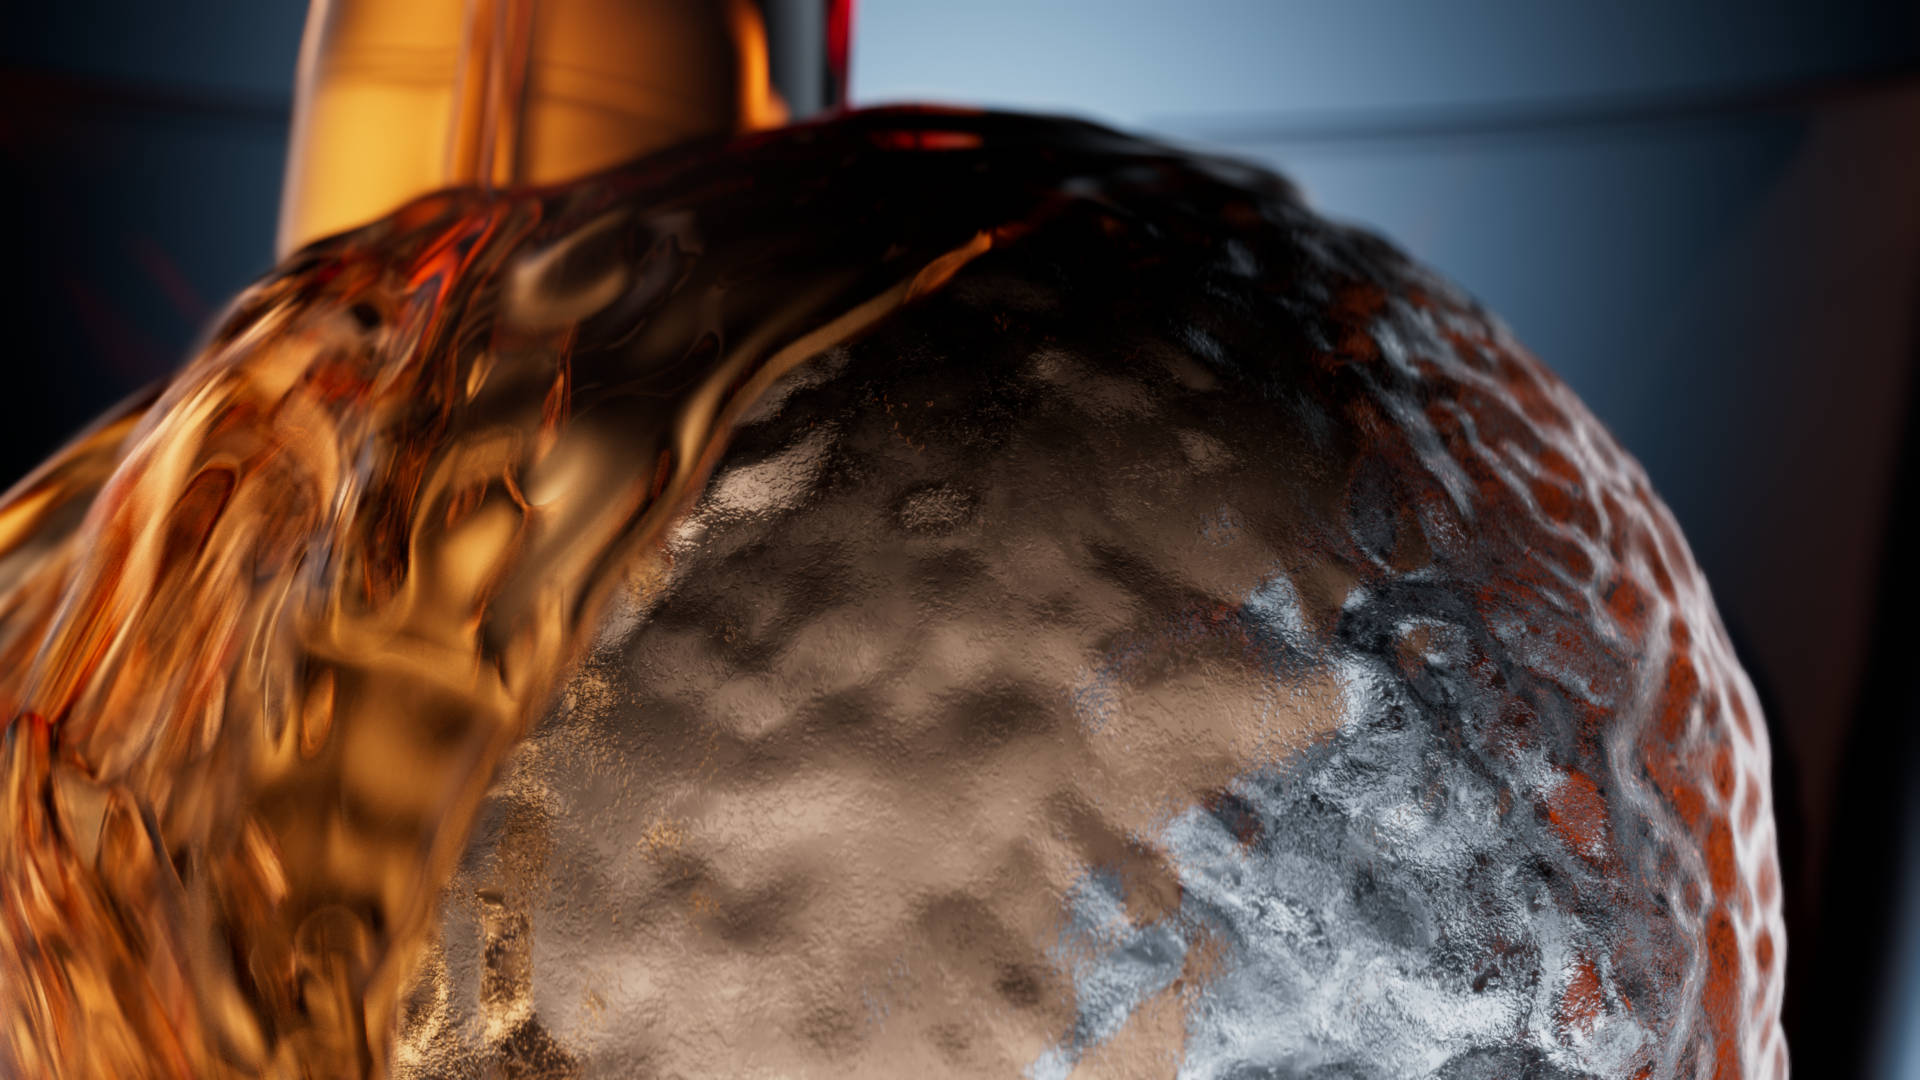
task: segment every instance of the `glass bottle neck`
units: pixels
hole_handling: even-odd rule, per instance
[[[772,126],[832,106],[845,76],[832,52],[836,16],[844,36],[846,0],[381,0],[312,0],[301,51],[278,242],[281,255],[323,236],[374,220],[411,198],[443,187],[543,184],[575,178],[681,142]],[[786,97],[773,84],[773,62],[780,63]]]

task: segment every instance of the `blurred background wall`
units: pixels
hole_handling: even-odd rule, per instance
[[[928,99],[1080,114],[1189,145],[1264,161],[1292,176],[1324,212],[1383,232],[1481,297],[1563,376],[1642,461],[1682,522],[1770,711],[1788,891],[1789,1034],[1803,1076],[1920,1077],[1920,783],[1920,666],[1904,632],[1920,615],[1920,412],[1920,17],[1915,0],[1562,0],[858,0],[851,86],[857,104]],[[13,479],[104,406],[174,368],[227,299],[269,264],[302,0],[23,0],[0,11],[0,234],[13,280],[4,291],[8,420],[0,429],[0,472]]]

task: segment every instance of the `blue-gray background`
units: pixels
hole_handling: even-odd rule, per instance
[[[1504,316],[1641,458],[1682,521],[1771,711],[1789,888],[1789,1032],[1805,1075],[1920,1077],[1920,842],[1906,777],[1920,770],[1920,690],[1903,631],[1920,611],[1920,438],[1911,430],[1920,360],[1920,3],[1915,0],[1595,0],[858,0],[851,85],[856,103],[928,99],[1072,113],[1271,163],[1295,178],[1326,213],[1368,224],[1453,276]],[[13,478],[101,407],[174,367],[224,300],[268,265],[302,5],[298,0],[70,0],[10,5],[0,15],[0,196],[5,198],[7,409],[0,431],[0,471]]]

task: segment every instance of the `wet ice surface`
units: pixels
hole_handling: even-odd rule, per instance
[[[1387,673],[1353,665],[1365,685],[1340,735],[1287,768],[1238,779],[1214,809],[1189,809],[1157,837],[1179,867],[1184,900],[1178,917],[1142,927],[1125,924],[1111,878],[1095,874],[1071,897],[1076,933],[1105,942],[1077,972],[1079,1019],[1072,1036],[1028,1071],[1033,1078],[1068,1076],[1077,1051],[1112,1034],[1137,1004],[1178,977],[1193,941],[1219,943],[1222,967],[1188,1010],[1182,1077],[1623,1076],[1656,1048],[1657,1037],[1622,1008],[1613,979],[1597,980],[1589,993],[1615,1007],[1578,1033],[1555,1028],[1555,1006],[1584,955],[1601,954],[1632,914],[1599,923],[1556,906],[1549,867],[1532,854],[1541,839],[1502,819],[1496,786],[1469,763],[1431,753],[1431,726],[1410,721],[1423,707]],[[1642,925],[1631,932],[1654,938],[1661,929]]]
[[[1250,172],[1141,163],[851,347],[817,359],[757,411],[673,544],[671,568],[639,576],[588,662],[497,790],[444,906],[442,937],[411,1002],[400,1065],[406,1075],[462,1075],[490,1064],[518,1075],[1384,1077],[1785,1076],[1777,1018],[1783,946],[1761,719],[1689,557],[1636,465],[1487,315],[1377,241],[1315,220],[1278,183]]]

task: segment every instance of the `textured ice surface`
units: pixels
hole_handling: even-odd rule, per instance
[[[1144,145],[1095,191],[1070,194],[1043,226],[971,264],[943,291],[796,373],[744,427],[664,564],[640,571],[596,650],[500,785],[445,903],[441,936],[410,1001],[400,1068],[407,1075],[819,1077],[928,1075],[1266,1078],[1785,1076],[1777,1019],[1783,945],[1762,721],[1686,548],[1637,467],[1563,388],[1472,303],[1377,240],[1314,218],[1279,180],[1225,165],[1170,161]]]

